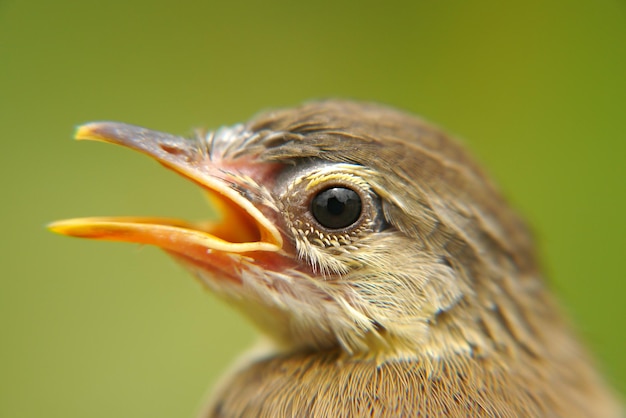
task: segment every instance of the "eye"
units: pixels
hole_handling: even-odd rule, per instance
[[[319,224],[328,229],[338,229],[345,228],[355,223],[360,217],[362,210],[362,204],[361,199],[358,193],[351,189],[343,187],[333,187],[321,191],[312,199],[311,206],[311,212]]]

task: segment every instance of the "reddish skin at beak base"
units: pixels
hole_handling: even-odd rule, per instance
[[[119,123],[99,122],[78,127],[76,139],[99,141],[121,145],[137,150],[155,159],[160,163],[193,181],[205,189],[212,204],[220,215],[220,221],[192,223],[178,219],[137,217],[99,217],[71,219],[52,223],[47,227],[54,232],[75,237],[155,245],[161,248],[185,264],[191,264],[207,271],[214,277],[240,282],[242,263],[253,263],[262,268],[279,271],[294,266],[282,252],[283,238],[271,221],[238,192],[232,189],[226,181],[215,174],[224,175],[219,166],[220,161],[209,161],[198,150],[193,140]]]

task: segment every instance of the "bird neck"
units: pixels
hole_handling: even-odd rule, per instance
[[[526,353],[514,358],[495,356],[479,358],[468,355],[452,354],[436,358],[419,354],[413,359],[377,361],[348,356],[339,348],[325,350],[304,350],[297,352],[271,355],[247,364],[231,375],[217,391],[202,417],[249,416],[441,416],[444,410],[446,416],[556,416],[579,417],[590,416],[619,417],[619,407],[584,358],[577,357],[580,353],[575,350],[566,354],[552,363],[534,359]],[[594,383],[588,386],[579,384],[579,380]]]

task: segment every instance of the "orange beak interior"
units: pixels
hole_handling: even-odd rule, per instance
[[[276,252],[282,248],[282,237],[276,228],[253,204],[214,174],[220,172],[207,161],[191,158],[194,150],[190,140],[129,125],[109,122],[82,125],[77,131],[76,138],[80,140],[95,140],[127,146],[151,156],[167,167],[192,180],[204,188],[219,217],[218,221],[197,222],[193,223],[178,219],[145,217],[95,217],[64,220],[51,223],[49,227],[53,232],[76,237],[147,244],[155,245],[171,252],[197,258],[215,251],[229,253],[244,253],[260,251]]]

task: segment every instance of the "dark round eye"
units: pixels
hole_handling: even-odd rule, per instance
[[[362,205],[360,196],[354,191],[348,188],[340,187],[333,187],[322,191],[315,196],[312,201],[311,208],[312,213],[316,220],[324,227],[331,229],[340,229],[350,226],[358,220],[361,214]]]

